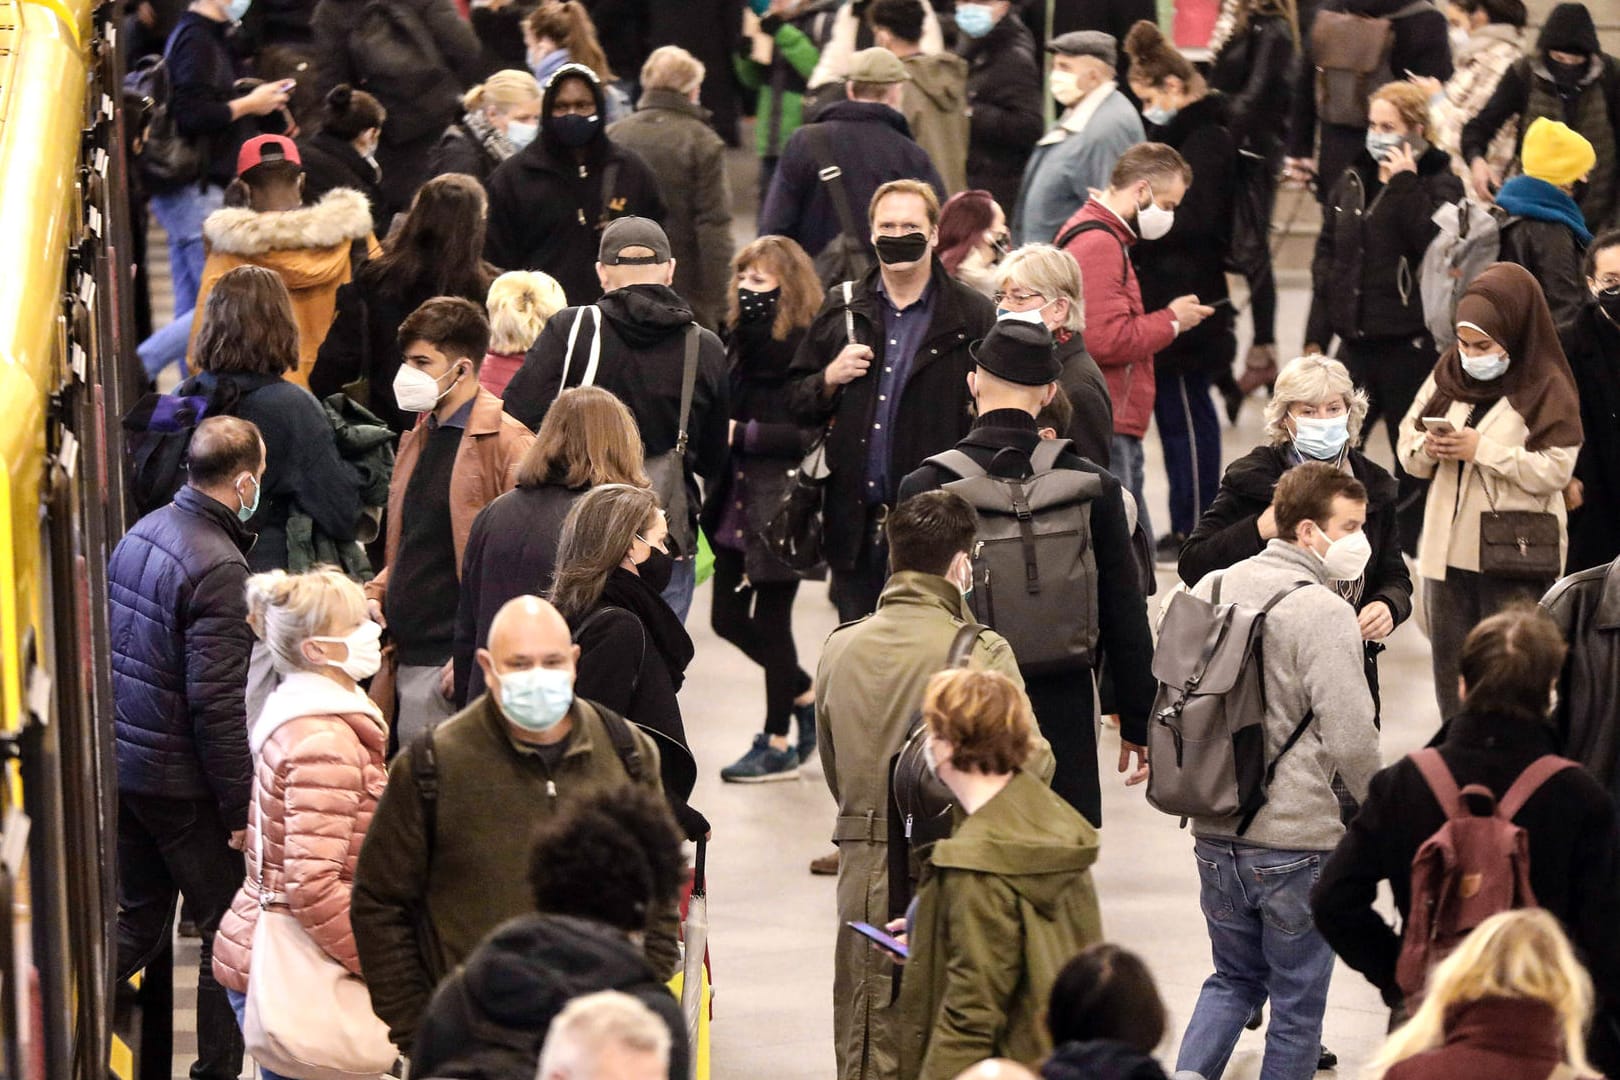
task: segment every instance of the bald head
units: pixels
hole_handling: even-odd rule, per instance
[[[478,650],[477,659],[491,688],[498,688],[501,674],[541,668],[565,670],[574,675],[579,650],[573,643],[567,622],[552,604],[537,596],[525,595],[510,600],[500,608],[491,623],[486,648]]]
[[[1023,1065],[1007,1059],[991,1059],[979,1063],[960,1073],[954,1080],[1039,1080],[1038,1075]]]

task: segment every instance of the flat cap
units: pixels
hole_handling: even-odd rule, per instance
[[[1100,31],[1071,31],[1052,39],[1047,46],[1047,51],[1068,56],[1089,56],[1097,58],[1112,67],[1117,67],[1118,57],[1118,46],[1114,36]]]
[[[626,265],[656,265],[669,262],[672,257],[668,236],[658,223],[642,217],[627,216],[614,219],[605,227],[600,240],[598,262],[605,266]],[[643,248],[651,251],[653,255],[624,256],[619,253],[628,248]]]
[[[1055,354],[1053,337],[1045,325],[1010,319],[1002,319],[996,323],[987,336],[971,350],[973,360],[978,367],[1007,382],[1027,386],[1043,386],[1058,380],[1062,366]]]
[[[849,81],[876,84],[890,84],[910,81],[911,77],[902,61],[886,48],[872,47],[854,53],[850,58],[846,76]]]

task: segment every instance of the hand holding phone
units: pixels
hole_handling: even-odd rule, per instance
[[[1456,430],[1454,426],[1446,417],[1423,417],[1422,422],[1425,432],[1438,436],[1442,436],[1454,434]]]
[[[883,931],[864,922],[850,921],[845,924],[857,933],[865,937],[875,946],[902,961],[909,958],[909,950],[907,944]]]

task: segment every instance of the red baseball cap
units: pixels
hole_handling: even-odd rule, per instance
[[[285,161],[301,166],[302,160],[294,140],[281,135],[266,134],[254,137],[243,144],[238,155],[236,172],[239,177],[248,170],[266,162]]]

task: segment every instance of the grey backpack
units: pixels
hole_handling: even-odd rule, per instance
[[[1263,634],[1267,615],[1281,600],[1311,583],[1300,581],[1277,592],[1260,608],[1220,602],[1221,575],[1216,574],[1210,601],[1184,591],[1170,597],[1153,658],[1153,674],[1160,684],[1149,720],[1148,745],[1151,767],[1146,798],[1157,810],[1184,818],[1241,818],[1236,834],[1243,835],[1265,803],[1277,765],[1302,736],[1314,718],[1308,710],[1274,758],[1267,762],[1265,725],[1266,705],[1263,666]]]
[[[1071,447],[1069,440],[1043,440],[1028,457],[1029,471],[1019,479],[990,474],[961,451],[952,449],[927,461],[962,478],[945,484],[944,489],[963,497],[978,511],[979,525],[972,554],[974,586],[969,602],[976,618],[1008,640],[1024,674],[1035,675],[1093,667],[1098,634],[1097,570],[1091,532],[1091,502],[1103,492],[1099,474],[1055,467],[1060,456]]]

